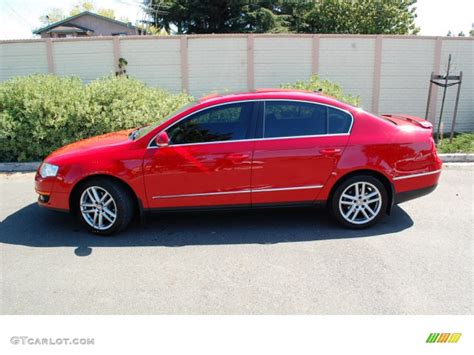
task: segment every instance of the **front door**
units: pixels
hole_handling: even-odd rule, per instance
[[[348,141],[352,120],[352,116],[347,112],[327,106],[299,101],[269,100],[264,103],[264,111],[259,129],[262,139],[256,140],[252,168],[252,205],[263,204],[301,202],[313,202],[335,168]]]
[[[254,133],[253,125],[254,103],[250,102],[224,104],[199,111],[177,122],[166,129],[171,143],[166,147],[150,147],[145,155],[144,164],[144,177],[149,207],[154,208],[161,208],[236,205],[250,205],[250,197],[251,162],[254,142],[250,139]]]

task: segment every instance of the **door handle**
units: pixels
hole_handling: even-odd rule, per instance
[[[246,160],[249,159],[250,156],[248,154],[232,153],[233,154],[229,154],[227,158],[235,162],[241,162]]]
[[[341,153],[341,149],[335,148],[325,148],[320,150],[320,153],[324,155],[335,155]]]

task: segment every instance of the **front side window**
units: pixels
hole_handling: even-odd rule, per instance
[[[191,116],[171,127],[167,131],[170,141],[170,145],[198,143],[212,142],[247,139],[249,134],[253,103],[248,103],[243,103],[229,104],[206,109]]]
[[[351,125],[352,119],[351,115],[346,112],[333,108],[321,105],[304,102],[292,101],[267,101],[265,104],[264,127],[264,138],[289,137],[348,133]]]

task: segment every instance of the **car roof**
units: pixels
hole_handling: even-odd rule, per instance
[[[311,91],[291,89],[276,89],[270,88],[268,89],[258,89],[251,91],[243,92],[221,93],[210,94],[199,99],[199,103],[205,106],[235,101],[255,100],[272,99],[291,100],[310,101],[333,106],[348,110],[356,109],[355,107],[340,101],[330,96],[318,91],[313,92]]]

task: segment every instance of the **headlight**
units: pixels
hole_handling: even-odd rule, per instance
[[[52,177],[56,176],[59,168],[58,166],[47,163],[42,163],[40,170],[40,172],[39,172],[42,178],[51,177]]]

